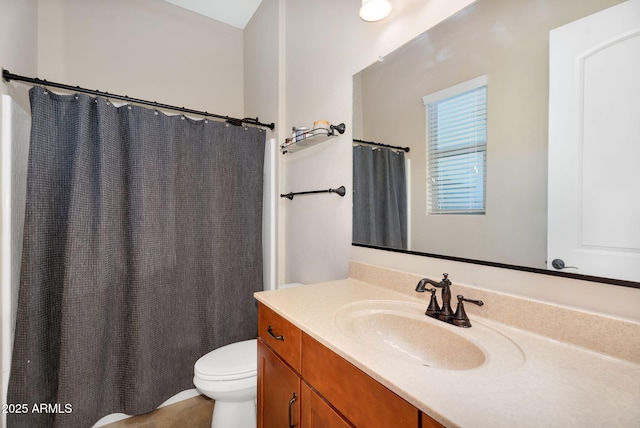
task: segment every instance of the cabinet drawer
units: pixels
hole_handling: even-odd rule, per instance
[[[295,326],[272,310],[261,303],[258,304],[258,325],[259,335],[268,346],[272,348],[275,352],[295,370],[300,374],[301,360],[301,330]]]
[[[355,426],[371,428],[406,427],[416,428],[419,424],[419,410],[356,367],[306,334],[302,333],[302,377]]]

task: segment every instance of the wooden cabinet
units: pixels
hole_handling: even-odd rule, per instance
[[[265,306],[259,303],[258,378],[258,428],[286,427],[307,428],[344,428],[353,427],[382,428],[394,427],[401,428],[445,428],[440,424],[426,415],[384,386]]]
[[[258,363],[257,396],[258,401],[257,412],[257,426],[265,428],[298,426],[300,419],[300,377],[272,351],[265,345],[263,340],[258,340]]]
[[[303,381],[301,385],[301,428],[351,428],[352,426],[327,402],[314,390],[307,383]]]
[[[397,428],[414,428],[418,427],[419,412],[416,408],[375,380],[309,336],[303,333],[302,376],[341,413],[352,423],[357,427],[384,428],[392,427]]]
[[[258,376],[257,380],[258,416],[257,426],[262,428],[299,426],[300,418],[300,377],[301,331],[288,321],[267,307],[260,304],[258,320],[259,337],[258,344]]]
[[[258,327],[259,337],[285,361],[290,366],[297,372],[300,373],[301,335],[301,330],[282,317],[264,305],[259,304],[258,319]]]
[[[422,425],[419,427],[424,428],[445,428],[444,426],[427,415],[423,413],[421,415],[421,419]]]

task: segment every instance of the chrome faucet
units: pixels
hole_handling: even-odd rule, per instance
[[[451,282],[448,278],[448,274],[444,272],[443,278],[439,283],[427,278],[420,280],[416,287],[415,291],[420,292],[431,291],[431,300],[425,314],[426,315],[440,320],[460,327],[472,327],[469,319],[465,312],[463,302],[467,302],[475,304],[479,306],[483,306],[483,301],[477,300],[466,299],[461,295],[457,295],[458,301],[457,308],[454,315],[451,306],[451,292],[450,290]],[[428,289],[426,287],[427,283],[435,287],[442,288],[441,296],[442,300],[442,308],[439,307],[435,293],[436,293],[436,288]]]

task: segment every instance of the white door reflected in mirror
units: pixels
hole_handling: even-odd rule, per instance
[[[640,193],[637,185],[640,181],[640,108],[637,101],[640,97],[640,0],[631,0],[551,31],[550,36],[549,162],[548,217],[548,268],[559,268],[551,262],[560,259],[568,266],[578,266],[571,271],[582,274],[640,282]]]

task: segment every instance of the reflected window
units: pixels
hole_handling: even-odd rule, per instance
[[[423,97],[427,118],[427,214],[485,214],[487,125],[487,76],[482,76]]]

